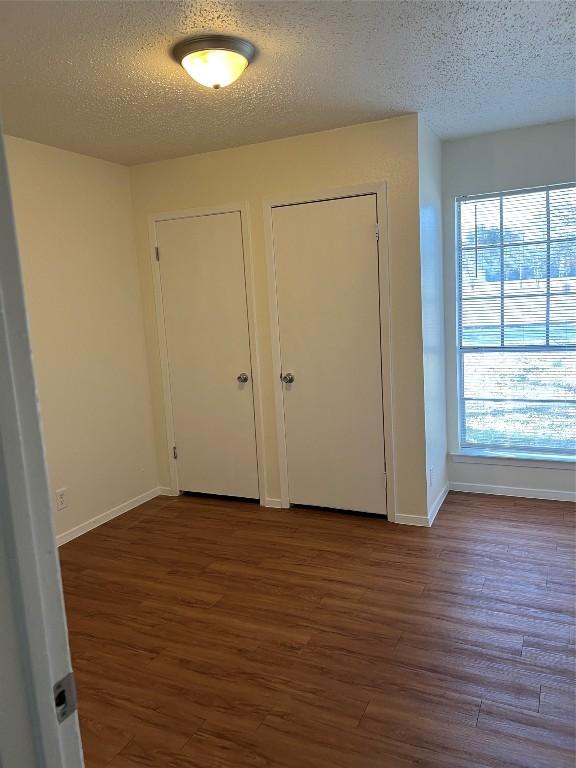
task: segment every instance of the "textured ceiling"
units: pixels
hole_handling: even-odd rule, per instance
[[[341,2],[337,0],[245,2],[143,2],[23,0],[19,2],[0,1],[0,101],[6,133],[127,164],[172,157],[358,123],[407,112],[422,112],[438,135],[445,138],[567,118],[574,115],[575,5],[571,0],[526,2],[515,0]],[[168,54],[174,42],[191,35],[209,32],[241,34],[258,46],[259,56],[237,83],[220,91],[212,92],[195,84]]]

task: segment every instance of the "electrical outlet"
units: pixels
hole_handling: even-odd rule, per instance
[[[433,469],[434,468],[430,467],[428,469],[428,487],[431,488],[433,484]]]
[[[56,500],[56,511],[60,511],[66,509],[68,506],[67,488],[63,488],[56,490],[55,494]]]

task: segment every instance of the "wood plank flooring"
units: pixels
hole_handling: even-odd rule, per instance
[[[574,506],[564,503],[450,493],[432,529],[397,526],[378,519],[311,510],[271,510],[247,503],[185,497],[156,499],[61,547],[61,561],[87,768],[480,768],[571,768],[574,764]]]

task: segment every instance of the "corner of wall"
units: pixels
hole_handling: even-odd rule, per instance
[[[447,451],[444,300],[442,214],[442,149],[440,140],[419,116],[418,127],[418,153],[421,283],[425,424],[427,495],[427,510],[429,525],[434,520],[448,491],[447,460]]]
[[[109,510],[125,506],[158,484],[156,458],[152,444],[151,407],[143,328],[143,317],[132,228],[129,174],[127,167],[27,140],[12,138],[7,143],[10,179],[45,442],[52,492],[61,487],[67,490],[67,505],[55,515],[58,534],[83,526]]]
[[[148,380],[151,394],[151,404],[154,439],[154,446],[159,486],[170,487],[171,481],[167,450],[167,429],[163,406],[164,398],[161,370],[159,365],[160,355],[160,345],[157,326],[155,321],[156,311],[151,256],[151,225],[151,219],[139,215],[139,186],[136,179],[142,166],[130,166],[129,171],[131,206],[131,220],[136,252],[136,259],[143,310],[143,320]]]

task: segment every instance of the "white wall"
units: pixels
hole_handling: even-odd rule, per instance
[[[454,200],[459,195],[518,189],[574,181],[576,175],[575,138],[575,121],[565,122],[521,128],[448,141],[443,143],[443,182],[444,212],[446,334],[446,355],[449,452],[457,452],[456,329],[455,282],[456,274]],[[449,478],[451,487],[456,489],[564,499],[573,498],[575,484],[574,465],[543,466],[527,460],[508,463],[482,459],[483,461],[449,462]]]
[[[424,383],[427,496],[428,515],[431,520],[436,514],[448,490],[447,459],[445,360],[442,213],[442,155],[441,142],[423,121],[419,118],[418,135],[420,232],[420,254]]]
[[[393,423],[395,442],[397,512],[416,522],[427,521],[426,461],[424,431],[420,255],[419,250],[418,172],[418,116],[412,115],[368,124],[132,167],[131,171],[137,244],[143,283],[161,484],[169,484],[168,451],[162,401],[161,369],[155,320],[152,272],[150,258],[149,223],[151,215],[194,208],[246,203],[255,272],[255,302],[259,335],[257,340],[262,372],[261,386],[263,411],[266,497],[272,499],[280,497],[274,391],[277,385],[272,368],[263,206],[264,200],[305,199],[326,191],[372,182],[386,181],[388,186]]]
[[[6,145],[15,214],[52,492],[64,486],[68,489],[69,508],[55,514],[56,532],[61,535],[155,489],[158,484],[138,268],[134,251],[129,171],[124,167],[8,136]]]

